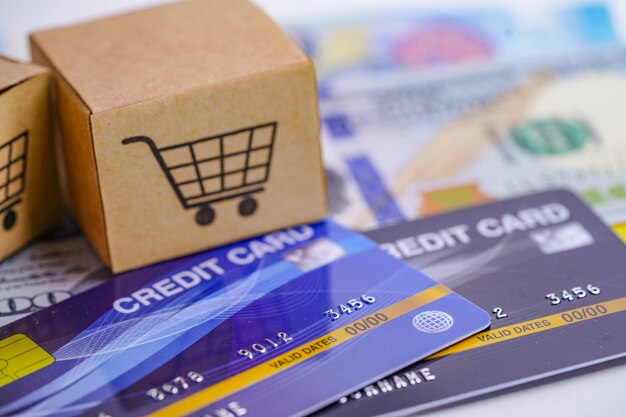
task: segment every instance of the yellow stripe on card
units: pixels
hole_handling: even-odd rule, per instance
[[[626,310],[626,297],[622,297],[617,299],[574,309],[499,328],[492,330],[483,331],[462,341],[425,359],[427,360],[432,359],[468,350],[503,342],[533,334],[589,320],[624,311]]]
[[[217,383],[195,394],[180,400],[151,414],[152,417],[162,417],[174,415],[184,415],[191,413],[247,387],[257,383],[353,338],[405,314],[413,310],[443,297],[451,292],[448,288],[437,285],[430,288],[346,325],[321,337],[289,351],[280,356],[266,361],[256,366],[227,379]],[[310,349],[313,345],[316,349]],[[362,326],[357,327],[360,322]]]

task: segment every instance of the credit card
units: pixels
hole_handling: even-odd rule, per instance
[[[384,228],[367,233],[389,253],[404,260],[493,314],[490,328],[383,379],[341,399],[338,403],[319,413],[324,416],[406,415],[603,362],[626,355],[626,333],[622,330],[626,315],[626,246],[581,200],[569,191],[555,190],[484,205]]]
[[[331,403],[369,381],[373,381],[488,327],[490,315],[455,293],[380,250],[372,240],[328,221],[311,226],[297,227],[122,275],[100,286],[0,329],[0,416],[24,413],[35,416],[169,416],[176,415],[229,416],[304,415]],[[19,339],[22,345],[10,344]]]

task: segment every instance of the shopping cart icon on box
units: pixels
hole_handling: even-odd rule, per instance
[[[2,225],[4,230],[8,231],[16,224],[17,218],[17,214],[14,207],[22,201],[22,197],[25,187],[26,161],[28,142],[28,131],[25,131],[7,142],[0,145],[0,216],[2,216]]]
[[[198,225],[208,225],[215,220],[215,211],[210,205],[230,199],[241,198],[238,208],[240,216],[250,216],[257,210],[257,201],[251,196],[264,190],[262,185],[268,180],[273,147],[277,128],[277,122],[271,122],[181,144],[159,148],[151,138],[144,136],[130,137],[121,141],[124,145],[141,142],[148,145],[184,209],[199,208],[194,218]]]

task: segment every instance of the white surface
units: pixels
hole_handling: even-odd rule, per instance
[[[447,408],[428,414],[433,417],[508,416],[506,417],[565,415],[569,417],[581,416],[626,416],[626,397],[623,393],[626,382],[626,363],[621,362],[617,366],[609,367],[544,384],[530,384],[526,388]],[[26,60],[29,56],[26,35],[33,31],[140,8],[150,4],[166,3],[162,0],[0,0],[0,53],[14,58]],[[516,0],[505,3],[494,0],[478,0],[470,1],[438,0],[436,4],[411,0],[382,1],[378,0],[257,0],[256,2],[280,23],[293,22],[349,12],[357,7],[361,13],[365,9],[379,10],[407,6],[428,10],[452,9],[456,7],[468,8],[476,4],[483,6],[494,5],[512,7],[522,13],[533,13],[537,2]],[[626,21],[626,1],[609,1],[617,23]],[[622,39],[626,39],[626,24],[620,24]],[[542,5],[566,2],[555,0],[543,0]],[[572,349],[576,346],[564,346],[563,349]]]

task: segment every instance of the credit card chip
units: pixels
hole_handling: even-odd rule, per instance
[[[16,334],[0,341],[0,387],[4,386],[51,364],[55,361],[54,357],[47,352],[28,337],[22,334]]]

